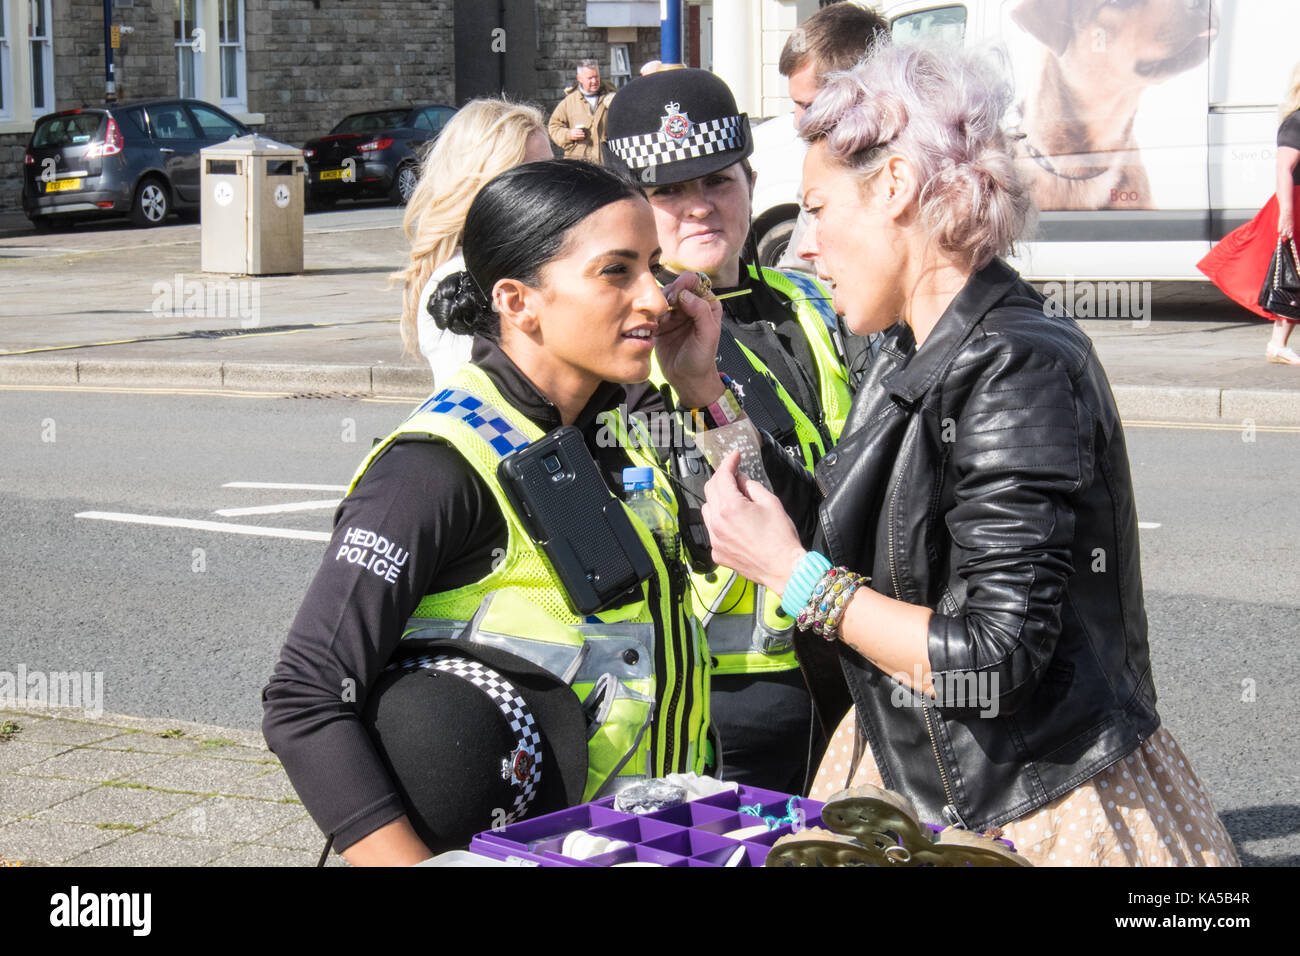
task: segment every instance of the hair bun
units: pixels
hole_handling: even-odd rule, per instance
[[[450,274],[441,280],[429,300],[427,309],[438,328],[462,335],[482,334],[489,331],[492,324],[489,320],[490,306],[468,271],[462,270]]]

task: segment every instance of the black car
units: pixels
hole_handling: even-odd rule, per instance
[[[406,203],[418,182],[422,150],[437,137],[456,110],[443,104],[385,109],[352,114],[340,121],[328,135],[308,141],[303,148],[307,169],[310,202],[318,206],[327,206],[342,198],[386,197],[400,206]]]
[[[252,132],[247,126],[207,102],[187,99],[169,99],[61,111],[38,118],[24,158],[25,169],[22,202],[24,212],[38,229],[58,219],[127,213],[137,226],[161,225],[171,211],[197,210],[200,202],[200,149]]]

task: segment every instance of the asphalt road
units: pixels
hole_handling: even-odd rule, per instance
[[[0,435],[0,511],[5,537],[0,569],[0,670],[103,671],[104,710],[150,717],[166,716],[246,729],[260,726],[260,690],[270,673],[287,627],[321,558],[335,500],[371,442],[403,418],[408,405],[353,400],[86,391],[3,390]],[[1127,433],[1143,535],[1143,570],[1160,712],[1207,784],[1246,862],[1300,865],[1300,658],[1292,649],[1300,634],[1293,476],[1300,457],[1300,431],[1131,426]],[[175,525],[176,519],[282,531],[304,537],[270,537]],[[299,505],[301,509],[225,515],[223,510]],[[145,516],[171,524],[128,524],[121,515]],[[326,487],[236,487],[253,482]],[[111,521],[79,516],[89,511],[117,515]]]

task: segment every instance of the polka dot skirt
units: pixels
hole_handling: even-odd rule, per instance
[[[1161,727],[1133,752],[1058,799],[1003,826],[1005,838],[1012,841],[1020,854],[1037,866],[1240,866],[1234,847],[1209,796],[1171,734]],[[852,760],[855,730],[854,715],[851,710],[832,738],[809,795],[822,802],[844,787],[863,784],[884,785],[868,746],[852,782],[845,783]]]

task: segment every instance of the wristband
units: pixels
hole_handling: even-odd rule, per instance
[[[814,588],[820,579],[832,566],[826,557],[815,551],[807,551],[796,565],[782,592],[781,607],[788,617],[796,617],[809,601]]]
[[[734,385],[727,376],[721,375],[724,391],[718,400],[702,408],[694,408],[689,410],[692,425],[697,432],[701,432],[735,423],[745,417],[743,409],[733,390]]]

